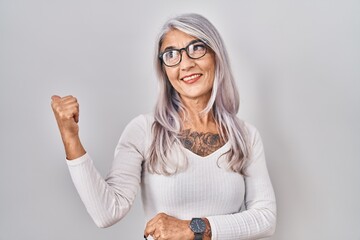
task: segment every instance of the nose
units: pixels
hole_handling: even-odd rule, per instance
[[[181,57],[181,62],[179,64],[181,70],[186,71],[190,69],[195,66],[195,62],[193,58],[192,60],[187,54],[185,49],[184,48],[181,52],[182,56]]]

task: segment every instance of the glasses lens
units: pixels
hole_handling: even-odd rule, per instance
[[[190,57],[195,59],[200,58],[206,54],[206,51],[207,49],[205,44],[201,42],[199,42],[189,45],[187,51]]]
[[[162,58],[163,62],[168,66],[172,66],[178,64],[180,60],[180,54],[178,50],[170,50],[163,53]]]

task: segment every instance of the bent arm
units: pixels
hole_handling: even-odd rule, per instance
[[[135,199],[141,179],[141,166],[143,159],[142,153],[144,137],[143,127],[140,123],[144,118],[138,117],[128,124],[123,133],[116,148],[115,156],[111,170],[106,178],[102,177],[95,167],[90,155],[87,153],[79,158],[67,162],[73,182],[88,212],[98,227],[108,227],[114,224],[124,217],[130,209],[132,204]]]
[[[232,214],[207,217],[211,225],[212,239],[256,239],[268,237],[274,234],[276,225],[276,203],[275,196],[268,172],[266,165],[263,145],[259,134],[256,129],[252,126],[253,136],[253,150],[249,165],[246,170],[245,183],[245,210],[241,212]]]

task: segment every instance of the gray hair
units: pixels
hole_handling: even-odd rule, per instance
[[[221,37],[215,27],[205,18],[198,14],[184,14],[170,19],[165,23],[158,36],[155,48],[155,66],[160,86],[160,91],[155,108],[154,116],[155,120],[152,127],[153,133],[153,137],[149,152],[149,159],[147,166],[149,171],[157,174],[170,175],[187,168],[187,160],[184,153],[176,160],[168,158],[170,152],[182,150],[175,147],[179,144],[181,144],[178,138],[181,126],[180,110],[186,117],[186,110],[182,103],[178,94],[172,86],[158,57],[163,39],[170,30],[176,29],[199,39],[206,43],[210,49],[211,48],[215,55],[215,77],[210,98],[206,107],[202,110],[200,114],[206,114],[213,110],[212,112],[221,137],[228,140],[231,144],[231,148],[228,153],[228,168],[237,173],[245,174],[244,170],[250,153],[250,145],[244,123],[236,115],[239,109],[239,95],[237,89],[231,70],[227,52]]]

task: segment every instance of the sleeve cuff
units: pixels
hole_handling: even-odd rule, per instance
[[[79,165],[85,162],[90,160],[91,159],[88,153],[85,153],[85,154],[77,158],[72,160],[67,160],[65,157],[67,165],[70,166],[74,166]]]
[[[217,238],[217,231],[216,227],[217,227],[215,222],[214,221],[212,217],[207,217],[208,220],[211,228],[211,232],[212,236],[211,238],[212,240],[216,240]]]

